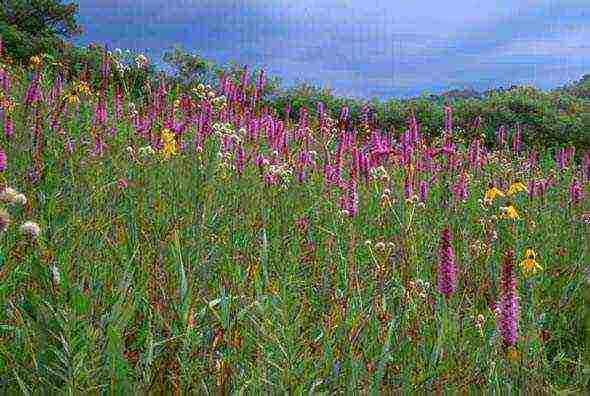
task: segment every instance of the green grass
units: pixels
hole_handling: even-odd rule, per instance
[[[318,167],[300,184],[293,173],[283,186],[266,184],[259,168],[253,164],[255,153],[273,156],[264,132],[254,143],[239,133],[250,160],[242,176],[233,171],[234,153],[228,161],[218,156],[222,139],[214,133],[206,139],[203,153],[195,153],[193,140],[197,128],[193,122],[182,136],[187,150],[166,160],[160,152],[142,157],[137,151],[150,143],[134,131],[125,99],[125,117],[116,123],[112,109],[112,93],[108,90],[110,121],[118,132],[111,138],[104,127],[91,127],[96,99],[83,97],[78,111],[72,104],[68,118],[60,116],[65,135],[75,141],[75,152],[67,154],[65,137],[48,126],[47,114],[58,107],[44,100],[34,105],[43,123],[43,140],[32,140],[27,108],[22,104],[27,83],[20,71],[4,67],[13,75],[14,137],[0,136],[9,163],[2,177],[3,183],[27,195],[27,205],[4,205],[13,219],[7,231],[0,234],[0,343],[0,390],[4,393],[47,394],[212,393],[404,393],[459,392],[528,393],[583,392],[589,384],[588,294],[589,230],[581,215],[590,210],[587,181],[581,203],[570,204],[569,189],[573,176],[581,178],[579,162],[556,172],[552,152],[541,152],[539,166],[527,170],[524,157],[499,148],[480,171],[461,165],[471,176],[467,202],[455,202],[450,191],[460,172],[437,172],[442,181],[431,184],[426,205],[405,199],[403,187],[409,168],[395,163],[386,164],[389,180],[358,180],[358,213],[353,219],[341,214],[339,189],[325,189],[323,169],[325,151],[335,154],[336,136],[321,140],[315,117],[311,122]],[[498,300],[501,259],[508,249],[516,253],[520,308],[517,358],[508,360],[490,303]],[[480,205],[490,179],[501,183],[544,178],[553,173],[556,178],[544,198],[519,194],[513,201],[523,219],[514,221],[500,218],[501,197],[489,207]],[[450,225],[458,269],[458,289],[447,302],[437,290],[440,233]],[[527,246],[534,246],[542,272],[526,278],[519,266]],[[102,157],[91,157],[92,132],[102,132],[107,146]],[[19,233],[19,225],[28,219],[38,223],[43,231],[37,239]],[[289,158],[278,158],[294,171],[301,142],[291,141]],[[31,182],[26,176],[32,166],[39,171],[39,181]],[[347,179],[351,153],[345,153],[342,176]],[[385,189],[391,189],[391,206],[381,202]],[[152,132],[160,134],[163,119],[157,117]],[[140,114],[147,110],[152,101],[137,105]],[[479,313],[485,319],[480,329],[475,325]],[[429,138],[429,144],[414,151],[441,144]],[[125,189],[116,184],[121,178],[129,182]],[[46,94],[52,82],[48,77],[43,86]],[[415,177],[430,180],[428,171]],[[218,121],[217,109],[210,124]],[[443,157],[434,161],[445,167]]]

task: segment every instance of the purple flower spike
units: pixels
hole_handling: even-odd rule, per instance
[[[498,330],[502,337],[505,346],[514,346],[518,338],[518,325],[519,305],[516,287],[516,277],[514,271],[514,263],[513,265],[514,253],[511,251],[507,251],[504,258],[501,277],[501,291],[497,321]]]
[[[457,268],[456,268],[454,252],[451,243],[451,232],[450,228],[445,228],[442,233],[440,252],[439,272],[438,283],[438,289],[447,299],[456,291],[457,275]]]

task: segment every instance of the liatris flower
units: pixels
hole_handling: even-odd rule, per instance
[[[509,188],[507,192],[508,195],[511,196],[515,195],[522,191],[527,191],[527,188],[525,184],[520,181],[516,181],[516,182],[512,184]]]
[[[420,197],[421,202],[425,202],[427,201],[429,186],[428,182],[424,180],[422,180],[419,185]]]
[[[451,243],[451,232],[450,228],[445,228],[442,233],[440,252],[440,256],[438,280],[438,289],[447,299],[456,291],[457,275],[457,268],[456,268],[454,252]]]
[[[7,157],[3,149],[1,147],[0,149],[0,172],[4,172],[6,170],[7,166]]]
[[[405,198],[408,199],[413,195],[413,182],[409,174],[405,176],[404,185]]]
[[[565,149],[561,148],[556,151],[555,163],[556,162],[558,170],[564,170],[562,169],[566,166]]]
[[[356,216],[358,209],[358,198],[357,185],[356,180],[350,179],[343,187],[344,191],[344,195],[340,198],[340,205],[343,212],[348,216],[352,218]]]
[[[453,111],[453,110],[450,106],[446,106],[444,107],[445,119],[445,132],[450,134],[451,132],[452,134],[453,122],[452,117]]]
[[[513,263],[514,253],[508,250],[505,254],[502,269],[500,284],[501,292],[499,304],[499,313],[497,321],[498,330],[502,337],[505,346],[515,346],[518,336],[518,325],[519,305],[516,287],[516,280]]]
[[[244,173],[246,164],[246,158],[245,151],[242,145],[241,144],[237,146],[235,156],[235,160],[236,170],[239,175],[241,175]]]
[[[0,208],[0,232],[5,232],[8,228],[9,225],[11,221],[9,213],[4,208]]]
[[[517,124],[517,129],[513,136],[512,145],[512,149],[515,153],[519,153],[521,151],[522,147],[522,136],[520,124]]]
[[[465,173],[462,173],[457,182],[453,187],[453,193],[456,200],[466,202],[468,197],[467,180]]]
[[[38,237],[42,231],[37,223],[31,221],[27,221],[20,226],[20,231],[21,233],[26,234],[34,238]]]
[[[4,124],[5,136],[10,139],[12,137],[14,129],[14,124],[11,118],[8,114],[5,114],[4,119]]]
[[[536,253],[532,248],[528,248],[525,252],[525,259],[520,264],[522,270],[525,274],[527,276],[535,275],[538,271],[542,271],[543,269],[536,260]]]
[[[585,182],[590,182],[590,151],[585,154],[585,155],[582,162],[582,170],[584,177]]]
[[[107,119],[107,113],[106,102],[104,98],[100,98],[96,106],[95,111],[95,123],[99,125],[102,125],[106,123]]]
[[[39,101],[41,97],[41,93],[39,83],[40,78],[40,74],[37,74],[33,79],[28,88],[26,92],[25,102],[25,106],[27,107]]]
[[[570,186],[570,199],[572,203],[572,204],[576,204],[580,202],[582,199],[582,188],[581,184],[577,178],[573,178],[572,182]]]
[[[471,144],[469,148],[469,152],[468,156],[469,160],[469,163],[472,168],[476,168],[479,166],[481,150],[481,143],[479,139],[474,139]]]

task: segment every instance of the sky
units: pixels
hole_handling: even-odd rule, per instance
[[[178,44],[187,50],[219,64],[226,64],[231,60],[280,78],[283,88],[302,82],[331,88],[334,94],[365,99],[382,99],[412,97],[425,93],[436,94],[447,90],[471,88],[479,91],[516,84],[532,85],[545,90],[579,79],[590,71],[590,0],[247,0],[78,0],[80,21],[86,32],[75,41],[79,44],[102,43],[112,49],[119,48],[143,52],[159,66],[163,52]]]

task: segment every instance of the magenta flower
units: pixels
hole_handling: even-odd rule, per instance
[[[447,106],[444,107],[445,119],[445,130],[447,133],[451,133],[452,131],[453,126],[453,122],[452,118],[453,110],[451,107]]]
[[[12,136],[14,131],[14,124],[10,115],[6,114],[4,116],[4,127],[5,135],[9,140]]]
[[[30,84],[26,91],[25,104],[27,107],[34,103],[38,102],[41,98],[40,80],[40,76],[38,73],[33,79]]]
[[[497,144],[501,147],[502,147],[506,144],[507,140],[507,135],[505,126],[500,126],[500,127],[496,133],[496,138]]]
[[[522,134],[520,124],[517,124],[517,129],[513,136],[512,143],[512,148],[513,152],[518,153],[521,151],[522,147]]]
[[[451,242],[451,231],[449,227],[443,230],[441,239],[439,268],[438,281],[438,289],[447,299],[456,291],[457,275],[457,271],[454,252]]]
[[[514,266],[513,262],[514,254],[512,251],[507,251],[504,258],[500,283],[501,291],[499,305],[499,311],[497,319],[498,330],[502,337],[505,346],[514,346],[518,338],[518,325],[519,305],[516,287],[516,277],[514,271]]]
[[[467,179],[465,173],[462,173],[459,179],[453,187],[453,191],[454,197],[456,201],[467,201],[469,193],[468,194]]]
[[[427,200],[429,188],[429,184],[428,181],[422,180],[419,185],[420,197],[421,202],[426,202]]]
[[[3,149],[1,147],[0,149],[0,172],[4,172],[6,170],[7,164],[7,157]]]
[[[590,151],[585,154],[585,155],[582,162],[582,166],[583,170],[584,178],[586,182],[590,182]]]
[[[575,204],[579,203],[582,199],[582,188],[581,184],[577,178],[574,178],[570,186],[570,199],[573,204]]]
[[[238,175],[242,175],[244,173],[246,164],[246,156],[245,151],[242,145],[241,144],[236,148],[235,153],[235,162],[236,168]]]
[[[340,206],[342,210],[346,212],[349,217],[355,217],[358,211],[358,199],[357,184],[355,179],[351,179],[343,185],[343,195],[340,199]]]

